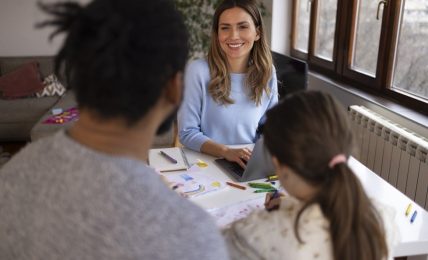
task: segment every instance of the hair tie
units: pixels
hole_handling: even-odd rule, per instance
[[[346,163],[347,159],[346,155],[344,154],[339,154],[335,156],[330,160],[330,161],[328,165],[329,167],[329,168],[333,169],[335,165],[342,163]]]

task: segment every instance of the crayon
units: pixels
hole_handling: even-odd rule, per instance
[[[242,186],[238,184],[230,182],[226,182],[227,185],[240,189],[244,190],[247,188],[244,186]]]

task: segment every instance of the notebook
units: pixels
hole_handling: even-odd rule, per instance
[[[188,164],[187,159],[181,147],[172,147],[168,148],[149,149],[149,165],[157,170],[161,172],[175,171],[186,170],[188,169]]]
[[[221,169],[232,177],[239,182],[251,181],[252,180],[264,178],[271,175],[274,175],[275,171],[270,155],[264,145],[263,135],[261,136],[255,144],[253,149],[252,154],[246,165],[246,169],[245,170],[241,167],[235,162],[230,162],[223,158],[214,160]]]

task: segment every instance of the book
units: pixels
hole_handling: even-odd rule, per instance
[[[189,171],[166,172],[161,174],[166,178],[169,183],[169,186],[173,187],[177,191],[188,197],[194,197],[222,189],[226,186],[224,182],[216,180],[206,174],[193,170],[194,171],[188,170]]]
[[[188,164],[187,159],[181,147],[172,147],[168,148],[149,149],[149,165],[157,170],[161,172],[175,171],[186,170],[188,169]]]

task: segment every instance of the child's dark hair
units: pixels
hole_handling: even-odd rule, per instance
[[[38,26],[52,25],[57,27],[51,38],[62,31],[68,34],[55,60],[56,74],[64,68],[69,87],[75,89],[78,106],[92,110],[104,118],[113,118],[118,117],[125,118],[130,126],[143,117],[157,101],[168,81],[178,72],[183,70],[188,56],[188,41],[187,32],[181,16],[175,8],[173,1],[168,0],[143,1],[139,0],[94,0],[86,6],[82,6],[74,2],[64,2],[52,4],[38,4],[44,11],[53,16],[51,20],[42,23]]]
[[[353,146],[353,134],[345,111],[330,95],[316,91],[308,91],[290,95],[267,113],[267,121],[264,127],[265,142],[270,153],[278,159],[281,164],[286,165],[306,181],[320,188],[318,193],[302,207],[297,216],[294,227],[296,237],[302,243],[298,230],[300,216],[307,207],[315,203],[319,204],[324,215],[329,221],[334,255],[334,259],[338,260],[345,259],[352,260],[363,259],[367,260],[382,259],[388,255],[385,237],[385,233],[381,219],[371,202],[365,193],[359,180],[344,162],[329,166],[329,162],[337,155],[344,154],[349,157]]]

